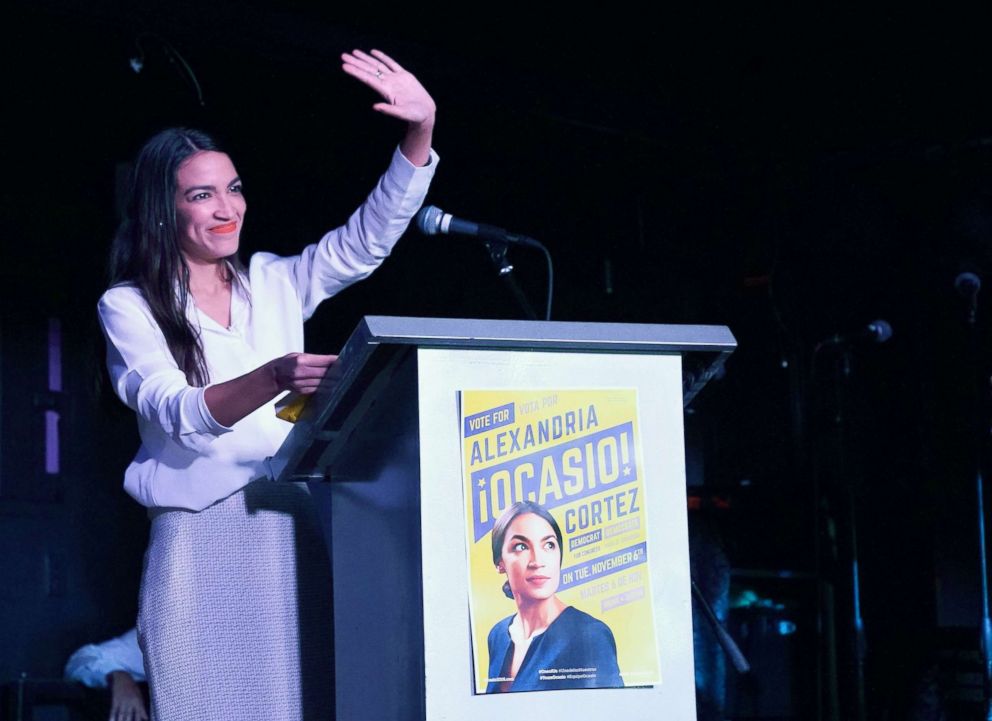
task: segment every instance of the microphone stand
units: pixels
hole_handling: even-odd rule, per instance
[[[835,454],[835,477],[841,488],[840,503],[846,507],[849,555],[848,578],[850,585],[850,604],[851,621],[850,652],[853,657],[853,692],[845,704],[852,711],[850,718],[856,721],[865,721],[866,715],[865,692],[865,663],[867,652],[867,644],[863,618],[861,612],[860,578],[854,482],[849,476],[847,460],[846,405],[846,387],[851,375],[851,348],[839,335],[819,344],[814,348],[811,369],[815,376],[816,362],[820,352],[831,346],[839,350],[834,387],[835,397],[835,407],[831,419],[835,428],[836,445]],[[820,551],[818,542],[818,565]],[[826,408],[819,408],[820,413]]]
[[[714,632],[721,647],[739,674],[744,674],[750,672],[750,665],[737,645],[721,623],[698,587],[694,579],[691,579],[691,589],[694,597],[702,609]]]
[[[510,291],[530,320],[537,320],[536,313],[512,275],[513,267],[507,260],[508,245],[512,243],[530,247],[541,251],[545,257],[547,266],[547,290],[545,320],[551,321],[554,276],[552,260],[549,252],[543,244],[532,238],[490,225],[475,223],[456,218],[434,206],[426,206],[416,213],[415,226],[426,235],[446,234],[451,233],[475,237],[483,241],[500,277],[504,280]]]
[[[488,239],[484,243],[487,249],[490,259],[496,268],[499,276],[507,286],[511,294],[523,310],[529,320],[538,320],[536,312],[524,293],[512,272],[515,267],[506,259],[509,245],[508,241]],[[533,239],[522,236],[512,236],[525,245],[541,250],[546,258],[548,274],[548,281],[545,319],[550,322],[553,291],[553,266],[549,252],[544,245]]]
[[[976,317],[976,298],[972,296],[966,320],[968,336],[972,407],[974,440],[973,457],[977,513],[981,602],[981,623],[980,640],[985,702],[985,717],[987,721],[992,721],[992,620],[990,620],[987,554],[985,523],[983,464],[983,449],[986,430],[985,405],[985,391],[979,377],[979,347]]]
[[[848,474],[845,451],[847,444],[844,389],[851,375],[851,352],[849,347],[844,346],[840,359],[837,389],[837,411],[835,420],[838,430],[838,472],[844,486],[846,504],[848,508],[848,524],[850,551],[850,579],[851,583],[850,596],[852,619],[855,684],[855,712],[857,721],[865,721],[866,715],[865,692],[865,666],[867,651],[867,645],[863,618],[861,612],[860,578],[857,529],[857,507],[854,490],[854,481]]]
[[[514,267],[507,259],[508,243],[499,241],[489,240],[484,242],[490,259],[496,268],[499,276],[507,287],[512,295],[524,312],[528,320],[537,320],[536,312],[524,293],[512,272]]]

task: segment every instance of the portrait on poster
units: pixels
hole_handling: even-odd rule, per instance
[[[661,682],[647,556],[650,552],[636,392],[632,389],[540,390],[462,390],[459,394],[475,694],[652,685]]]

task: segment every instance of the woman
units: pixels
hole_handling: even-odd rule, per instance
[[[129,205],[111,252],[112,284],[97,308],[107,341],[109,372],[118,396],[137,414],[142,445],[125,475],[125,490],[150,509],[151,526],[140,595],[138,629],[148,675],[153,719],[160,721],[191,719],[325,719],[333,716],[333,673],[328,559],[306,486],[266,482],[264,460],[279,448],[291,425],[275,417],[275,399],[286,392],[313,393],[336,356],[303,353],[303,324],[321,301],[372,272],[390,251],[423,201],[438,158],[430,148],[436,105],[417,79],[381,51],[342,54],[343,70],[378,92],[383,98],[373,109],[406,122],[406,132],[383,178],[348,222],[292,258],[257,253],[244,268],[236,257],[246,204],[234,164],[209,136],[197,131],[170,128],[148,141],[135,161]]]
[[[557,597],[563,556],[562,535],[556,520],[543,506],[528,500],[511,505],[495,523],[492,532],[492,558],[498,572],[507,576],[503,592],[516,602],[517,612],[496,624],[489,633],[488,642],[490,660],[487,693],[576,688],[623,687],[617,662],[615,641],[609,626],[572,606],[567,606]]]

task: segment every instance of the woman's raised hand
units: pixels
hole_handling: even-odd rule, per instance
[[[342,69],[377,92],[384,98],[385,102],[376,103],[373,108],[377,111],[412,124],[433,127],[436,109],[434,101],[416,77],[383,52],[374,49],[367,53],[357,49],[352,52],[341,54]]]

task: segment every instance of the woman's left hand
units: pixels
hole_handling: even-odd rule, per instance
[[[342,53],[342,69],[380,94],[386,100],[375,104],[373,108],[377,111],[426,129],[433,128],[436,106],[430,95],[413,74],[406,70],[386,54],[373,48],[369,54],[357,49],[350,53]]]

